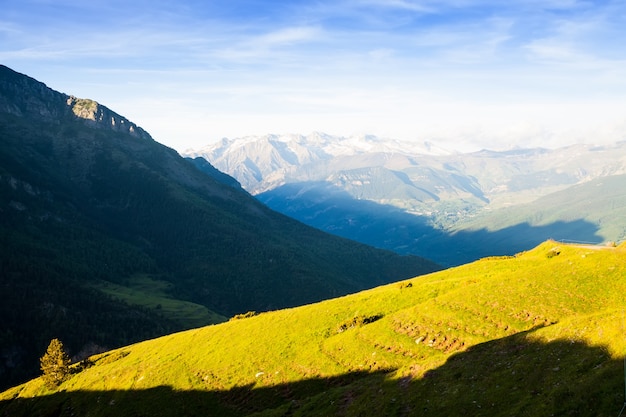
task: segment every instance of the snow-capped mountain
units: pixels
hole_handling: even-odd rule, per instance
[[[336,162],[350,160],[348,167],[357,168],[380,165],[380,159],[394,155],[448,155],[452,153],[428,143],[420,144],[380,138],[369,135],[346,137],[333,136],[322,133],[314,133],[306,136],[296,134],[255,136],[232,139],[225,139],[196,150],[187,150],[183,155],[189,157],[203,157],[217,168],[235,177],[245,189],[254,194],[266,191],[288,182],[303,180],[319,180],[339,169]]]
[[[270,191],[285,184],[309,182],[322,182],[336,186],[354,197],[397,206],[406,209],[413,209],[424,204],[464,200],[480,206],[496,207],[531,201],[553,191],[598,177],[626,173],[626,143],[620,143],[610,146],[575,145],[554,150],[542,149],[526,149],[507,151],[483,151],[463,154],[447,151],[428,143],[413,143],[368,136],[340,137],[319,133],[308,135],[272,135],[225,139],[197,150],[189,150],[184,155],[190,157],[203,157],[218,169],[236,178],[247,191],[254,195]]]

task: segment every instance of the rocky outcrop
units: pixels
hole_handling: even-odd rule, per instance
[[[107,108],[92,100],[79,98],[54,91],[42,83],[32,78],[16,72],[5,66],[0,65],[0,112],[20,116],[35,116],[39,119],[43,119],[49,122],[61,123],[69,118],[78,119],[93,127],[110,130],[121,133],[125,133],[138,138],[152,140],[151,136],[145,131],[134,123]]]
[[[132,136],[148,139],[152,139],[149,134],[135,124],[129,121],[125,118],[92,100],[77,98],[73,96],[69,96],[65,102],[75,116],[86,121],[84,122],[98,128],[106,128],[118,132],[130,134]]]

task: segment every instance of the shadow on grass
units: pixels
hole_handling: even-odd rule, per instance
[[[143,390],[59,392],[36,398],[18,398],[0,403],[0,416],[231,416],[482,416],[616,416],[624,403],[624,377],[622,360],[612,359],[605,349],[567,340],[545,343],[529,341],[524,333],[475,346],[464,352],[453,355],[439,368],[419,374],[419,362],[406,369],[371,372],[352,372],[336,377],[312,379],[272,386],[244,386],[225,391],[207,390],[179,391],[165,385]]]
[[[427,217],[410,214],[396,207],[355,198],[339,187],[323,182],[304,182],[287,184],[255,197],[273,209],[318,229],[376,247],[392,250],[398,253],[418,255],[447,267],[467,263],[486,256],[509,255],[528,250],[549,239],[583,241],[598,244],[606,240],[598,234],[599,226],[585,220],[559,221],[543,225],[535,225],[525,222],[493,231],[485,229],[473,230],[450,233],[432,226]]]

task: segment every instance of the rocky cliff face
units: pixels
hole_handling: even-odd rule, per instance
[[[96,128],[112,130],[121,133],[125,133],[138,138],[152,140],[151,136],[141,128],[118,114],[92,100],[78,98],[54,91],[41,82],[16,72],[5,66],[0,65],[0,107],[0,112],[12,114],[16,116],[36,116],[49,122],[60,123],[68,119],[82,119],[84,123]]]
[[[92,100],[86,99],[80,99],[70,95],[65,102],[75,116],[98,128],[106,128],[117,132],[129,134],[133,136],[145,139],[152,139],[149,134],[135,124],[129,121],[116,113]]]

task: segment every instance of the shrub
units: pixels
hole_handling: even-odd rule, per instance
[[[552,258],[556,256],[560,255],[561,252],[559,248],[554,248],[547,252],[546,257],[548,258]]]
[[[230,319],[229,321],[237,320],[251,317],[255,316],[258,314],[254,311],[248,311],[248,312],[241,314],[237,314],[231,318]]]
[[[65,380],[69,373],[70,358],[64,349],[62,342],[57,338],[51,340],[46,352],[40,359],[40,365],[43,373],[42,377],[45,385],[49,388],[52,389],[57,387]]]

